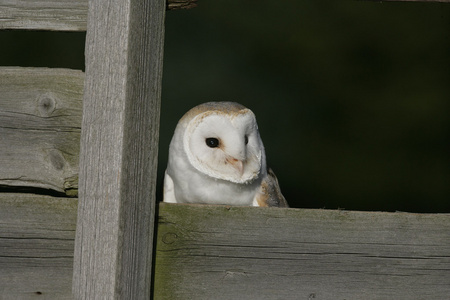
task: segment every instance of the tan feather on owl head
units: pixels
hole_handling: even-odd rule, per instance
[[[263,199],[271,199],[270,204],[275,203],[279,206],[286,202],[279,189],[274,188],[274,184],[278,187],[275,176],[268,176],[264,148],[258,129],[255,116],[251,110],[238,103],[230,102],[208,102],[195,107],[188,111],[179,121],[169,148],[169,159],[165,177],[164,190],[164,202],[198,203],[265,206]],[[276,197],[282,196],[284,201],[274,201],[272,195],[267,195],[271,191],[278,191]]]

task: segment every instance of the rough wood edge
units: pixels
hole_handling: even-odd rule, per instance
[[[75,0],[70,2],[70,6],[54,1],[45,1],[41,0],[29,1],[17,1],[11,6],[11,1],[5,0],[0,0],[0,30],[8,29],[31,30],[68,31],[86,31],[87,26],[88,0]],[[197,0],[166,0],[166,10],[176,10],[193,8],[197,6]]]
[[[450,0],[365,0],[363,1],[381,2],[424,2],[429,3],[433,2],[440,3],[450,3]]]
[[[59,198],[40,195],[9,193],[0,193],[0,218],[5,226],[0,227],[0,261],[8,249],[2,247],[2,238],[10,237],[17,241],[23,240],[24,252],[18,250],[25,255],[31,251],[29,245],[36,241],[29,238],[37,237],[44,238],[48,243],[53,237],[74,239],[74,232],[63,231],[55,222],[55,217],[64,219],[68,223],[72,223],[74,230],[77,211],[77,199]],[[256,216],[263,215],[267,218],[261,218],[261,226],[269,226],[267,216],[277,220],[284,217],[288,224],[294,217],[319,216],[324,220],[335,219],[345,222],[352,222],[352,217],[356,215],[363,216],[368,219],[399,216],[403,221],[409,218],[426,220],[430,218],[436,218],[436,223],[450,218],[450,214],[422,214],[342,211],[328,210],[300,209],[256,208],[173,204],[160,203],[159,220],[160,225],[164,226],[168,223],[179,227],[169,235],[163,236],[164,232],[160,228],[157,244],[157,248],[165,248],[169,242],[175,242],[175,234],[186,234],[184,223],[176,220],[183,218],[189,219],[188,213],[193,210],[197,211],[196,215],[207,216],[221,211],[228,218],[229,209],[235,215],[239,213],[249,213]],[[61,273],[51,271],[56,263],[57,268],[72,269],[71,259],[61,260],[18,260],[8,266],[8,270],[14,269],[14,280],[6,277],[4,281],[0,280],[0,290],[4,299],[33,299],[40,297],[55,299],[71,299],[71,287],[66,283],[71,281],[71,275],[64,273],[65,278],[56,278],[58,283],[49,282],[45,285],[46,279]],[[180,295],[170,298],[158,297],[165,294],[162,289],[168,283],[163,281],[163,286],[155,285],[154,299],[183,299]],[[163,279],[170,280],[172,275],[168,269],[162,270],[157,266],[156,275],[160,285]],[[246,279],[245,275],[236,270],[228,272],[228,281]],[[54,247],[40,250],[52,252],[57,249],[59,239],[54,239]],[[211,244],[206,244],[202,246],[205,253],[211,249]],[[214,230],[219,224],[212,222],[209,230]],[[316,292],[317,299],[328,299],[321,294]],[[231,240],[229,244],[238,246],[240,242]],[[294,290],[292,298],[298,299],[298,292]],[[310,274],[311,281],[319,274]],[[192,222],[192,226],[201,221],[198,219]],[[200,233],[193,232],[193,243],[196,235]],[[204,256],[203,261],[207,262],[210,258]],[[43,230],[47,230],[48,235],[42,235]],[[194,275],[189,273],[183,273],[187,277]],[[24,286],[24,281],[33,285]],[[445,227],[435,229],[446,231]],[[39,268],[35,267],[36,262],[40,264]],[[403,222],[404,226],[408,226],[408,222]],[[200,246],[193,244],[189,248]],[[362,298],[370,299],[370,295]],[[17,244],[18,249],[23,246]],[[2,271],[6,266],[2,264]],[[349,286],[350,290],[356,286]],[[273,291],[279,295],[280,291]],[[6,236],[5,232],[11,233]],[[215,281],[212,275],[211,280]]]
[[[444,299],[450,291],[450,284],[445,280],[450,264],[450,259],[447,254],[450,249],[450,214],[431,214],[368,212],[336,210],[260,208],[172,204],[160,203],[155,272],[155,299],[280,299],[400,299],[404,300],[425,298]]]
[[[17,132],[17,138],[11,137],[16,141],[21,141],[25,145],[42,146],[42,150],[53,147],[52,151],[45,152],[48,156],[48,162],[44,163],[36,160],[36,157],[45,158],[43,154],[34,157],[31,152],[29,157],[13,156],[17,161],[23,160],[23,170],[16,167],[12,173],[7,169],[8,163],[0,166],[1,173],[0,186],[2,190],[6,189],[11,191],[15,189],[19,191],[36,189],[42,192],[46,190],[51,194],[55,191],[72,197],[77,195],[78,181],[79,136],[81,129],[81,98],[83,93],[84,75],[83,71],[64,68],[26,67],[18,67],[0,66],[0,108],[4,108],[0,114],[0,122],[5,127],[5,121],[8,125],[8,112],[17,114],[16,120],[30,120],[30,123],[23,124],[23,128],[4,128],[11,133]],[[39,137],[39,134],[51,135],[55,137],[49,141],[33,143],[19,137],[34,136]],[[41,100],[49,100],[54,106],[50,105],[51,111],[46,111],[45,106],[41,106]],[[29,168],[44,170],[44,172],[28,172]],[[46,130],[53,124],[57,124],[53,131]],[[63,169],[58,169],[57,163],[62,163]],[[33,118],[38,118],[39,122],[32,123]],[[46,178],[50,174],[55,177]],[[26,164],[27,158],[31,164]],[[25,129],[34,129],[32,130],[21,131]],[[3,150],[9,149],[7,145]],[[36,124],[36,128],[31,127]],[[5,152],[0,151],[0,155]]]
[[[78,220],[74,256],[73,294],[76,299],[150,299],[151,289],[156,177],[163,54],[165,0],[90,0],[86,41],[86,78],[84,88],[83,114],[80,159]]]
[[[24,300],[40,298],[47,299],[72,299],[71,290],[73,259],[73,246],[75,234],[77,211],[77,199],[18,193],[0,193],[0,218],[1,222],[0,231],[0,299],[19,299]]]
[[[190,9],[193,8],[197,6],[197,0],[168,0],[167,3],[167,10]]]

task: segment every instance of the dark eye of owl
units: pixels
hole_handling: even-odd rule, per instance
[[[245,135],[245,143],[247,146],[248,142],[248,137],[249,136]]]
[[[207,146],[211,148],[215,148],[219,146],[219,140],[216,138],[206,138],[206,140],[205,141]]]

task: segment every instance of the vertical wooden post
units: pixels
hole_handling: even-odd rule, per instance
[[[89,0],[86,46],[86,70],[80,160],[78,216],[74,258],[73,293],[75,299],[149,299],[151,294],[152,247],[153,243],[155,192],[163,50],[165,6],[165,0]]]

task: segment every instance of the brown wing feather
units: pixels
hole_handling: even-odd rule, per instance
[[[260,192],[257,196],[256,199],[259,205],[263,207],[289,207],[288,203],[282,194],[276,177],[272,170],[269,168],[267,173],[267,177],[263,180],[261,184]]]

